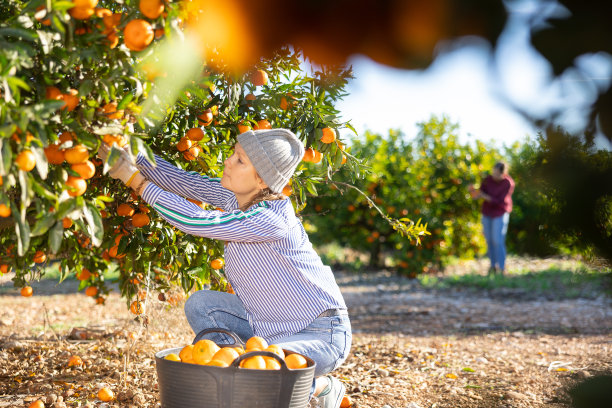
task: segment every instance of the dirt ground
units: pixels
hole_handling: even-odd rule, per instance
[[[338,273],[337,278],[348,305],[354,332],[352,355],[334,374],[344,382],[355,408],[508,407],[571,407],[569,387],[598,375],[612,373],[612,299],[603,293],[574,299],[560,299],[513,290],[437,290],[424,288],[415,280],[408,280],[387,272],[368,274]],[[147,326],[136,320],[116,293],[110,295],[104,307],[96,305],[82,293],[76,293],[76,281],[67,281],[58,286],[55,282],[45,281],[33,285],[35,294],[32,298],[22,298],[10,281],[10,275],[0,276],[0,407],[25,407],[38,397],[47,402],[46,407],[160,407],[154,356],[155,351],[189,344],[193,335],[184,317],[181,305],[171,306],[152,296],[147,299]],[[510,267],[542,270],[562,260],[513,259]],[[447,274],[487,273],[483,262],[466,262],[448,269]],[[97,389],[106,385],[115,392],[117,400],[105,404],[96,398]],[[85,363],[81,366],[67,366],[71,355],[79,355]]]

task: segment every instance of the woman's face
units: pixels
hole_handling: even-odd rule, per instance
[[[501,181],[504,177],[503,178],[503,174],[498,167],[494,167],[492,171],[492,175],[493,179],[497,181]]]
[[[248,202],[252,197],[266,186],[262,179],[260,178],[241,145],[237,143],[234,148],[234,153],[224,161],[224,170],[221,182],[222,186],[234,193],[238,199],[239,203]]]

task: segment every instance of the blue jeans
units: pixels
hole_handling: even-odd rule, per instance
[[[487,251],[491,264],[491,268],[497,267],[502,271],[504,271],[506,254],[505,242],[509,220],[509,213],[505,213],[501,216],[495,218],[482,215],[483,230],[488,249]]]
[[[275,340],[274,343],[285,349],[305,355],[316,362],[315,377],[323,375],[332,371],[341,365],[346,359],[351,348],[352,336],[351,327],[348,315],[318,317],[304,329],[297,333]],[[189,297],[185,305],[185,316],[196,335],[206,328],[219,328],[234,332],[244,341],[253,336],[253,331],[248,321],[245,308],[239,298],[233,294],[207,290],[202,290],[194,293]],[[221,344],[231,344],[235,341],[225,334],[217,333],[210,333],[200,337],[209,339]]]

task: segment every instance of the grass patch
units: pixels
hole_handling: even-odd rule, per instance
[[[429,275],[418,276],[419,281],[424,287],[444,289],[455,288],[470,288],[484,290],[512,289],[523,292],[555,298],[595,298],[603,293],[612,297],[612,270],[608,268],[600,270],[581,265],[573,269],[554,266],[542,271],[532,271],[528,269],[511,270],[503,276],[499,275],[482,275],[476,273],[443,277],[437,277]]]
[[[47,265],[42,272],[41,280],[54,280],[59,281],[61,277],[59,270],[59,262]],[[120,273],[119,269],[115,263],[111,263],[106,271],[104,271],[104,276],[105,280],[115,280],[119,278]],[[71,272],[65,280],[76,280],[75,273]]]

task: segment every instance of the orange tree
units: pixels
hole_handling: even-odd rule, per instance
[[[185,20],[203,11],[190,9],[188,2],[85,0],[61,1],[49,0],[13,1],[3,4],[0,31],[0,249],[1,272],[15,271],[14,284],[21,287],[42,276],[49,261],[59,261],[62,280],[74,274],[82,282],[80,287],[101,304],[109,290],[104,275],[113,263],[120,271],[119,286],[128,301],[150,289],[163,291],[178,283],[186,291],[206,285],[224,290],[222,242],[183,234],[163,221],[122,184],[104,175],[119,153],[114,149],[127,145],[133,154],[141,152],[153,160],[153,152],[182,168],[218,177],[224,159],[229,155],[237,134],[251,128],[285,127],[294,131],[310,149],[305,160],[319,163],[300,167],[286,192],[295,191],[292,197],[298,210],[305,206],[306,192],[341,167],[354,174],[361,174],[361,162],[343,150],[341,141],[327,142],[340,128],[351,126],[338,120],[334,104],[342,95],[351,70],[340,68],[309,69],[299,50],[286,47],[248,67],[242,66],[209,45],[185,47]],[[415,237],[424,231],[412,225],[391,219],[402,234]],[[96,158],[96,153],[103,142],[114,147],[106,164]]]
[[[308,218],[316,242],[336,242],[369,253],[371,266],[381,266],[384,257],[403,273],[412,275],[440,267],[449,256],[472,257],[485,249],[481,232],[479,204],[469,197],[468,186],[479,182],[501,156],[497,150],[481,142],[459,143],[456,126],[446,118],[432,117],[429,121],[419,124],[420,130],[416,138],[408,138],[397,131],[390,131],[386,138],[368,132],[363,140],[355,139],[351,142],[352,153],[367,159],[371,171],[356,184],[367,194],[361,194],[342,182],[329,182],[326,191],[313,200],[314,216]],[[410,221],[424,220],[431,235],[421,235],[422,245],[414,246],[415,242],[393,233],[389,223],[376,214],[379,210],[391,216]],[[321,217],[319,213],[332,212],[334,217]]]

